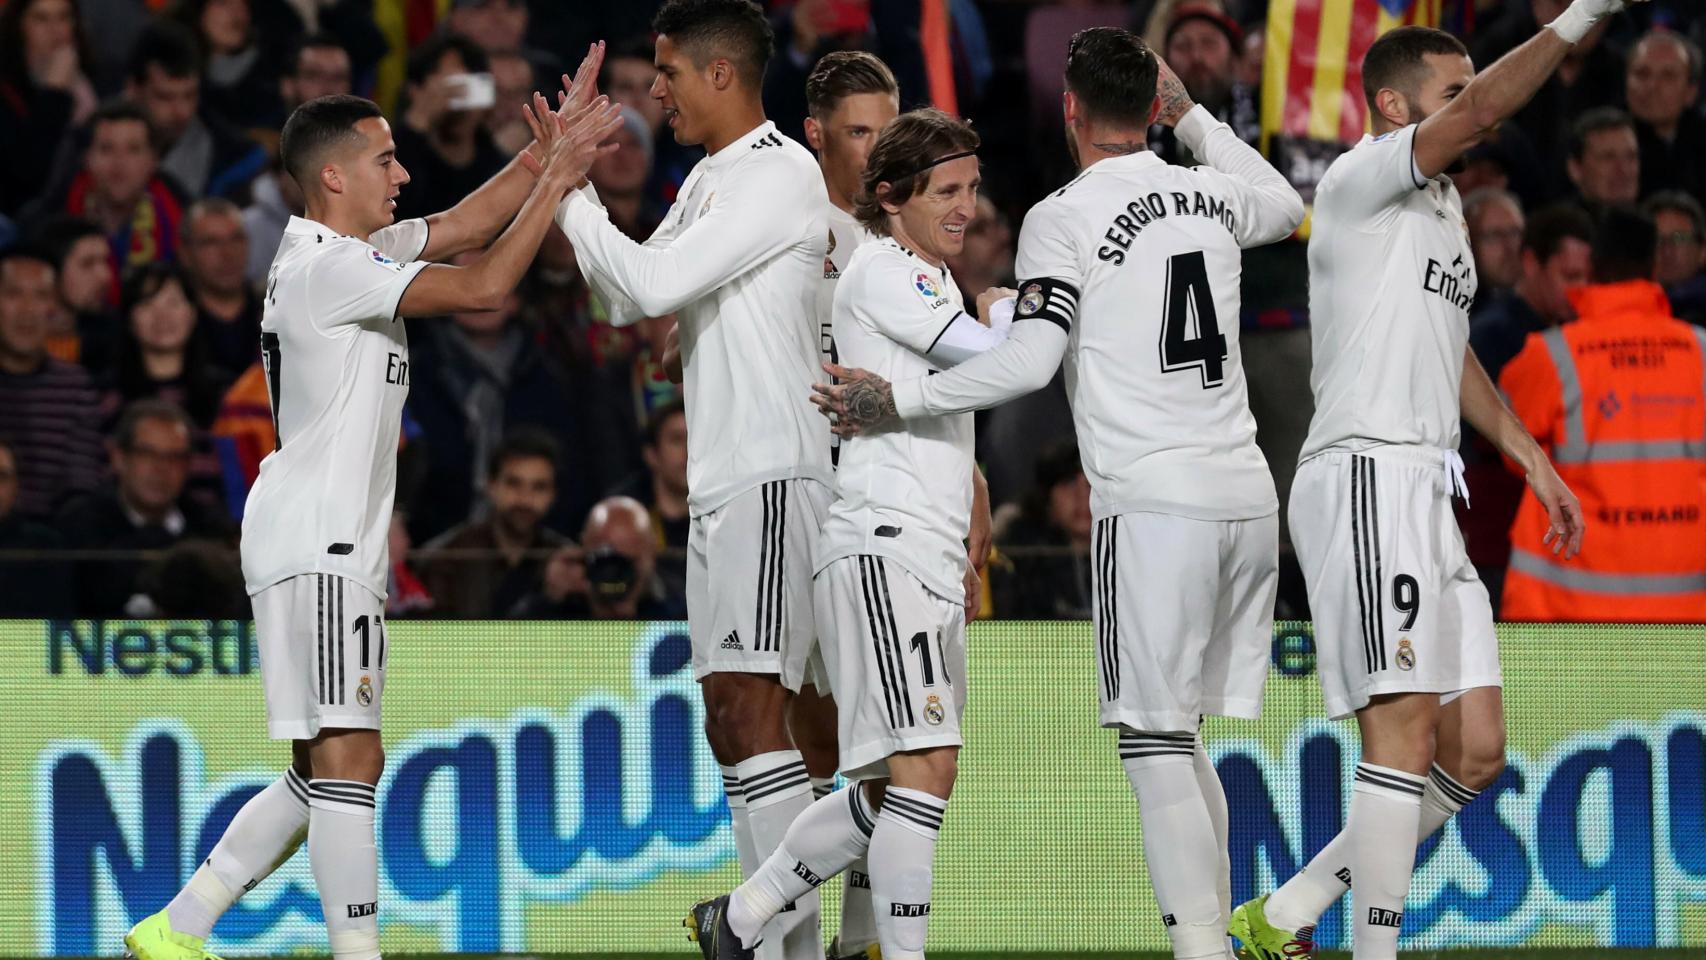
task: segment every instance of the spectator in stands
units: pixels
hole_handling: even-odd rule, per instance
[[[399,160],[412,176],[410,187],[397,198],[396,218],[400,220],[449,209],[505,166],[506,158],[498,151],[484,123],[492,104],[467,101],[466,74],[485,73],[490,67],[486,53],[471,40],[456,34],[439,34],[411,51],[407,71],[407,106],[399,123],[392,126]],[[508,104],[503,109],[517,109],[520,105]]]
[[[167,547],[160,556],[148,563],[137,578],[138,597],[135,601],[136,608],[145,610],[147,616],[163,619],[211,618],[233,620],[250,620],[252,613],[237,551],[231,544],[207,539],[188,539]]]
[[[25,557],[18,559],[0,559],[0,619],[70,616],[73,612],[71,569],[59,560]],[[25,518],[16,512],[19,484],[18,463],[10,447],[0,440],[0,551],[48,551],[63,548],[63,539],[51,526]]]
[[[646,190],[654,202],[666,207],[673,202],[679,187],[692,167],[703,154],[702,147],[680,145],[665,125],[662,104],[650,96],[650,89],[658,73],[653,63],[654,46],[649,34],[609,46],[600,75],[600,87],[613,101],[638,112],[645,120],[652,135],[653,152],[651,177]]]
[[[1578,202],[1598,219],[1611,207],[1634,205],[1639,196],[1640,182],[1640,156],[1634,121],[1620,109],[1606,107],[1591,110],[1581,116],[1574,125],[1567,168],[1569,177],[1576,188]]]
[[[495,89],[495,102],[500,105],[526,103],[535,91],[546,91],[555,87],[558,81],[540,83],[533,64],[521,53],[512,49],[490,53],[489,61]],[[517,154],[532,142],[532,133],[520,109],[500,109],[489,111],[486,122],[487,129],[497,149],[507,155]]]
[[[414,567],[412,541],[408,532],[406,510],[394,509],[389,530],[388,544],[391,566],[388,572],[385,614],[387,618],[425,615],[433,609],[434,600]]]
[[[609,215],[611,222],[636,242],[645,242],[662,221],[665,211],[648,197],[645,187],[650,178],[653,147],[652,134],[643,117],[631,108],[623,107],[622,112],[623,123],[613,137],[618,149],[595,158],[588,175]]]
[[[186,495],[193,426],[180,408],[166,400],[149,398],[128,406],[117,425],[110,452],[114,480],[103,489],[69,502],[56,520],[70,547],[111,551],[159,551],[188,539],[228,540],[232,532],[219,514]],[[77,562],[76,588],[78,612],[86,616],[150,616],[156,611],[145,598],[138,600],[138,578],[148,562],[139,555],[117,559],[96,559]]]
[[[181,0],[175,7],[176,19],[193,35],[201,51],[203,89],[199,92],[207,115],[231,130],[241,131],[270,125],[277,115],[278,90],[275,82],[280,65],[273,51],[280,49],[281,43],[260,43],[249,0]],[[268,38],[285,42],[286,37]]]
[[[994,525],[998,557],[990,562],[991,589],[997,617],[1019,619],[1088,619],[1091,613],[1090,545],[1092,526],[1089,483],[1083,472],[1076,443],[1067,441],[1053,445],[1036,461],[1035,482],[1017,508],[1005,507]]]
[[[522,430],[508,434],[489,458],[485,493],[491,510],[483,519],[466,521],[425,545],[421,565],[422,578],[435,602],[435,614],[445,617],[475,619],[502,616],[539,586],[549,552],[569,542],[544,524],[556,494],[559,451],[554,439],[542,432]],[[487,551],[486,556],[458,557],[449,551]]]
[[[618,496],[601,501],[592,508],[580,540],[585,559],[587,587],[586,602],[591,619],[677,619],[686,617],[685,590],[671,593],[657,573],[657,533],[652,529],[650,515],[643,505],[631,498]]]
[[[248,241],[241,210],[225,198],[211,198],[192,205],[185,215],[181,245],[183,264],[196,310],[195,330],[211,362],[226,371],[244,371],[258,359],[262,299],[245,277],[248,255]]]
[[[151,26],[137,43],[125,96],[142,108],[160,145],[160,171],[189,196],[239,196],[245,193],[248,182],[265,168],[265,151],[201,109],[203,69],[194,37],[184,28],[164,20]]]
[[[53,166],[68,131],[83,124],[97,107],[96,94],[83,68],[90,60],[75,0],[13,0],[0,7],[0,143],[8,146],[0,155],[0,217],[18,215],[27,203],[45,191],[53,179]]]
[[[971,292],[965,301],[974,305],[979,294],[993,287],[1012,287],[1015,282],[1013,267],[1015,254],[1013,233],[1010,223],[986,193],[978,198],[975,218],[965,228],[963,248],[958,256],[948,258],[948,265],[962,293]]]
[[[289,218],[304,213],[304,201],[299,187],[275,161],[250,184],[251,204],[242,212],[250,249],[246,275],[250,284],[259,286],[264,284]],[[337,38],[327,34],[310,34],[302,39],[286,62],[288,66],[279,81],[279,97],[283,108],[279,123],[304,102],[323,96],[351,93],[351,56]]]
[[[409,407],[423,429],[428,466],[421,494],[411,514],[411,531],[422,543],[470,515],[484,484],[475,465],[486,463],[505,435],[522,426],[535,426],[553,435],[559,450],[557,494],[547,523],[556,529],[578,529],[593,499],[591,491],[605,489],[613,480],[603,480],[605,452],[584,443],[588,413],[577,402],[579,384],[572,384],[555,362],[530,344],[528,333],[518,318],[519,297],[511,296],[500,310],[458,314],[450,319],[410,323],[412,393]],[[478,254],[470,251],[452,262],[465,263]]]
[[[56,305],[54,269],[48,258],[31,252],[14,250],[0,255],[0,441],[11,447],[18,474],[17,512],[23,516],[38,518],[50,515],[63,495],[92,489],[100,482],[104,468],[97,394],[83,368],[52,358],[44,347]]]
[[[1675,32],[1660,30],[1647,33],[1634,47],[1627,73],[1627,101],[1636,122],[1640,157],[1640,192],[1643,197],[1665,189],[1685,190],[1698,199],[1706,198],[1706,121],[1696,104],[1700,91],[1702,60],[1701,50],[1685,37]]]
[[[1260,137],[1260,121],[1256,90],[1240,81],[1239,72],[1244,40],[1244,32],[1230,16],[1211,3],[1189,2],[1176,7],[1164,35],[1164,59],[1180,78],[1194,99],[1231,126],[1241,139],[1253,142]],[[1158,147],[1171,162],[1200,162],[1193,158],[1184,157],[1171,129],[1163,127],[1157,137]]]
[[[656,572],[670,595],[685,595],[685,555],[690,527],[687,499],[687,430],[684,404],[678,398],[657,408],[647,420],[642,455],[645,468],[621,487],[618,493],[639,503],[649,511],[651,529],[656,538],[660,553]]]
[[[177,191],[159,175],[159,149],[146,114],[138,107],[128,102],[112,102],[99,107],[90,121],[90,143],[84,157],[83,170],[73,178],[58,209],[91,220],[106,233],[115,279],[132,265],[174,261],[182,207]],[[108,301],[116,306],[118,295],[116,279]]]
[[[1665,287],[1675,316],[1699,325],[1706,325],[1706,211],[1695,197],[1682,191],[1661,191],[1649,197],[1642,206],[1643,213],[1653,220],[1657,231],[1656,280]]]
[[[118,327],[115,311],[108,305],[107,296],[114,282],[107,241],[99,227],[84,218],[58,215],[39,225],[34,236],[35,245],[52,259],[56,268],[59,309],[48,343],[49,352],[59,359],[79,364],[93,375],[100,376],[109,368]]]
[[[124,279],[121,309],[122,323],[108,403],[113,415],[141,398],[156,397],[165,398],[187,412],[196,429],[205,430],[213,424],[222,396],[233,378],[229,372],[209,362],[205,341],[196,331],[196,314],[184,272],[172,264],[154,264],[132,270]]]
[[[258,361],[249,366],[230,387],[222,397],[216,418],[210,430],[210,443],[219,463],[224,499],[229,513],[235,518],[241,518],[248,492],[257,478],[260,462],[278,446],[264,364]]]
[[[1467,196],[1463,203],[1464,216],[1467,223],[1479,282],[1476,298],[1478,304],[1518,284],[1522,274],[1522,254],[1525,219],[1520,201],[1511,192],[1490,188],[1483,189]]]
[[[1593,284],[1570,291],[1579,319],[1531,338],[1498,380],[1515,414],[1548,451],[1561,476],[1580,499],[1583,513],[1598,520],[1592,545],[1565,567],[1542,542],[1550,522],[1546,510],[1531,496],[1525,496],[1511,532],[1513,551],[1500,614],[1506,619],[1552,621],[1706,622],[1706,457],[1698,443],[1706,427],[1706,348],[1697,331],[1672,318],[1663,291],[1654,281],[1657,239],[1652,221],[1632,212],[1614,211],[1601,224],[1593,249]]]
[[[1541,211],[1528,221],[1524,230],[1520,255],[1520,277],[1512,289],[1478,305],[1471,322],[1471,347],[1492,379],[1521,348],[1529,335],[1573,319],[1574,315],[1566,290],[1589,281],[1594,226],[1592,220],[1577,207],[1560,205]]]

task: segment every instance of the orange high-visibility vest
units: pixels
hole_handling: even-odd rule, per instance
[[[1661,287],[1645,280],[1584,287],[1569,291],[1579,320],[1529,337],[1522,352],[1504,369],[1499,382],[1517,415],[1551,455],[1560,475],[1580,500],[1587,526],[1580,557],[1561,562],[1542,541],[1550,521],[1532,491],[1526,493],[1512,528],[1512,554],[1500,612],[1505,619],[1551,621],[1706,622],[1706,331],[1675,319]]]

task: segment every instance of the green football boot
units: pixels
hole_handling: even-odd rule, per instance
[[[1314,925],[1308,926],[1293,932],[1274,927],[1266,918],[1265,907],[1268,895],[1264,895],[1240,905],[1233,911],[1228,929],[1229,934],[1241,943],[1240,954],[1255,960],[1295,960],[1295,958],[1315,956],[1318,950],[1313,941]]]
[[[171,930],[166,910],[162,910],[138,922],[124,937],[126,956],[142,960],[221,960],[205,950],[205,939]]]

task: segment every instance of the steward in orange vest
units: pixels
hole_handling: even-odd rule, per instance
[[[1627,214],[1609,215],[1594,246],[1594,284],[1569,291],[1579,319],[1529,337],[1523,350],[1503,371],[1499,382],[1518,418],[1550,453],[1557,470],[1578,497],[1594,528],[1577,558],[1565,567],[1541,541],[1549,525],[1546,512],[1531,494],[1525,495],[1512,528],[1512,555],[1500,613],[1504,619],[1541,621],[1706,622],[1706,331],[1675,319],[1662,288],[1652,281],[1657,236],[1650,221]]]

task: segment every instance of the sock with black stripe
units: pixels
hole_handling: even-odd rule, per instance
[[[791,825],[812,803],[810,779],[801,754],[795,749],[762,754],[740,762],[735,767],[745,799],[755,852],[760,863],[770,858],[781,845]],[[819,936],[819,896],[814,889],[793,902],[792,910],[785,905],[764,937],[780,943],[785,960],[822,960],[822,945]]]
[[[1342,831],[1301,870],[1271,895],[1265,907],[1267,920],[1280,929],[1295,931],[1314,925],[1323,913],[1350,888],[1352,877],[1350,864],[1351,846],[1348,831]],[[1422,799],[1417,835],[1418,844],[1431,835],[1478,796],[1480,792],[1464,786],[1436,763],[1432,768]]]
[[[886,791],[867,855],[871,866],[872,898],[881,951],[885,960],[923,960],[931,905],[934,853],[947,801],[923,791],[891,786]]]
[[[378,877],[374,834],[375,812],[375,786],[357,781],[315,778],[309,782],[309,857],[328,930],[329,943],[334,960],[376,960],[380,957],[377,917]]]
[[[837,940],[841,956],[852,956],[864,953],[867,948],[879,942],[871,893],[870,869],[868,856],[862,855],[849,866],[843,877],[841,917]]]
[[[820,800],[835,792],[835,776],[825,778],[811,777],[810,782],[813,800]]]
[[[815,890],[825,880],[845,870],[868,850],[876,818],[864,798],[861,786],[854,784],[815,802],[793,822],[781,844],[750,879],[731,893],[728,915],[730,925],[743,944],[753,944],[771,918],[779,914],[785,905]]]
[[[1197,736],[1190,732],[1137,732],[1122,730],[1117,741],[1121,760],[1138,800],[1145,859],[1164,925],[1178,960],[1230,957],[1226,933],[1227,917],[1221,907],[1219,875],[1225,847],[1217,841],[1215,824],[1196,769]]]
[[[750,877],[760,864],[753,843],[748,811],[735,767],[722,766],[723,787],[731,815],[731,830],[743,878]]]
[[[1351,870],[1355,879],[1352,895],[1354,927],[1353,952],[1357,960],[1395,960],[1405,899],[1411,883],[1422,800],[1428,778],[1387,767],[1362,762],[1358,764],[1345,831],[1352,841]]]
[[[289,767],[283,776],[257,793],[239,809],[205,861],[195,871],[187,884],[167,906],[168,920],[173,931],[206,939],[217,921],[238,898],[261,881],[295,852],[305,838],[309,820],[307,784]]]

